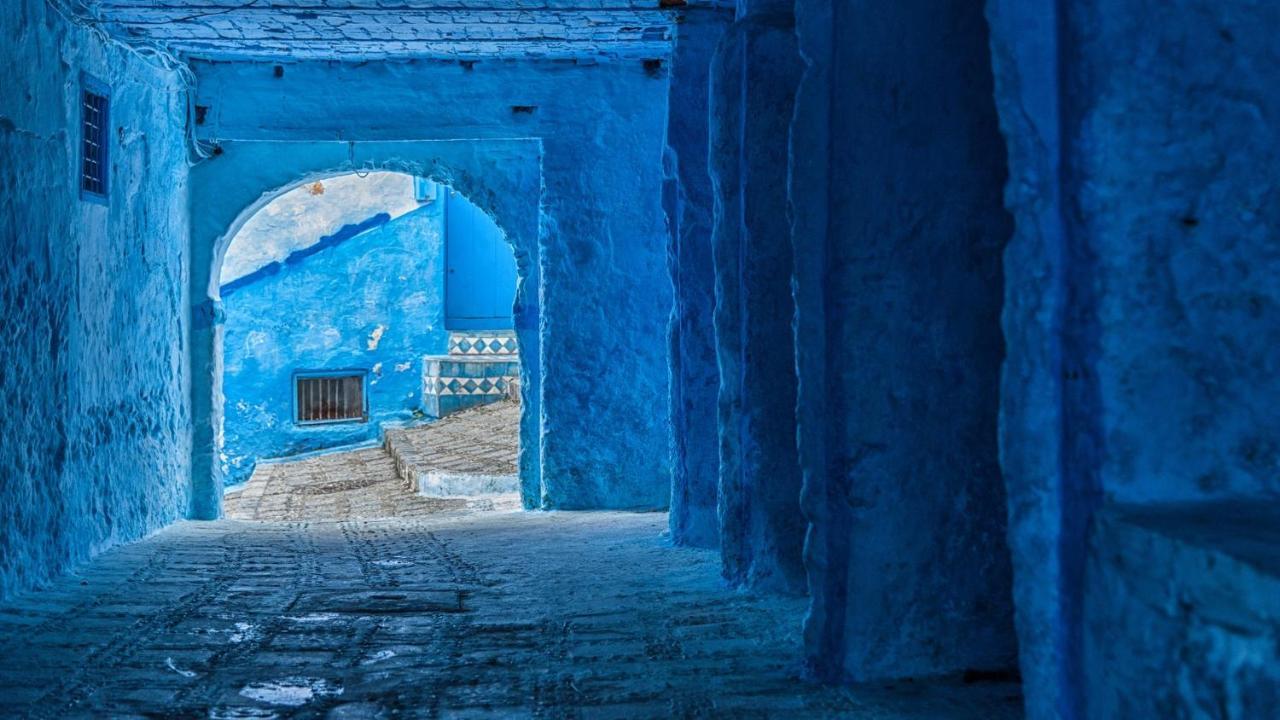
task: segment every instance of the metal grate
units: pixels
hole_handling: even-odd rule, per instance
[[[367,420],[364,392],[364,374],[338,375],[297,375],[295,392],[296,422],[300,424],[311,424],[354,421],[363,422]]]
[[[109,102],[106,94],[100,94],[85,88],[82,92],[82,159],[81,188],[84,193],[100,197],[106,197],[107,193],[108,143],[109,139]]]

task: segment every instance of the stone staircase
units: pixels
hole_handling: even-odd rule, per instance
[[[508,495],[516,498],[512,507],[517,507],[519,486],[517,473],[520,407],[515,402],[503,401],[455,413],[446,418],[411,428],[390,429],[385,433],[384,448],[390,456],[403,483],[412,492],[431,497],[454,497]]]
[[[448,355],[425,356],[423,375],[423,410],[429,416],[438,419],[462,410],[509,399],[519,402],[519,386],[520,368],[517,342],[513,331],[477,331],[461,333],[450,333]]]

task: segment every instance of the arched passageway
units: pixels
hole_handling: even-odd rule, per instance
[[[457,191],[424,178],[386,171],[362,171],[305,182],[281,193],[246,220],[229,242],[218,282],[223,313],[221,427],[217,435],[219,469],[235,503],[223,504],[226,516],[255,519],[343,519],[348,513],[400,515],[459,505],[470,494],[518,496],[520,356],[512,316],[518,268],[503,229]],[[417,498],[414,491],[452,500]],[[496,402],[503,407],[466,412]]]
[[[201,287],[209,299],[196,305],[197,315],[209,321],[193,323],[192,345],[209,357],[205,372],[194,377],[192,398],[197,432],[193,478],[197,491],[194,502],[197,514],[218,514],[227,462],[218,449],[205,456],[205,436],[215,449],[225,430],[222,381],[226,314],[221,301],[221,270],[228,248],[246,224],[274,201],[292,191],[357,171],[402,173],[407,177],[434,178],[440,186],[442,209],[453,187],[468,193],[480,203],[492,203],[492,209],[472,205],[486,218],[494,216],[514,254],[517,281],[512,321],[520,349],[521,437],[522,458],[518,469],[526,505],[538,504],[539,360],[537,326],[537,269],[529,248],[536,248],[539,211],[539,179],[536,144],[498,143],[487,151],[506,160],[502,175],[472,180],[467,166],[452,168],[432,152],[438,146],[428,143],[359,147],[359,152],[350,144],[253,143],[233,145],[225,142],[217,159],[225,162],[211,174],[197,173],[197,182],[208,182],[227,203],[211,203],[195,210],[195,227],[209,230],[192,238],[210,264],[207,275],[198,279],[193,272],[193,287]],[[439,308],[439,334],[446,339],[446,298],[442,292]],[[433,157],[431,164],[413,161],[414,152]],[[446,266],[440,263],[438,289],[444,290]],[[379,159],[378,151],[391,151]],[[474,146],[464,155],[475,155]]]

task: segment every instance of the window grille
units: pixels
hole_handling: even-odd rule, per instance
[[[86,80],[82,92],[82,136],[81,189],[84,194],[98,198],[106,198],[108,191],[109,104],[108,97],[99,85]]]
[[[295,376],[295,421],[300,424],[313,424],[343,422],[367,422],[364,386],[365,374],[311,374]]]

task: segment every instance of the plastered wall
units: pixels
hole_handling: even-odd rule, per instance
[[[138,538],[183,516],[189,504],[190,420],[185,359],[187,248],[187,155],[185,139],[186,91],[176,74],[162,69],[66,21],[39,0],[14,0],[0,18],[0,122],[0,387],[8,403],[0,444],[0,596],[30,587],[110,546]],[[81,73],[89,73],[110,89],[110,197],[103,203],[79,198]]]

